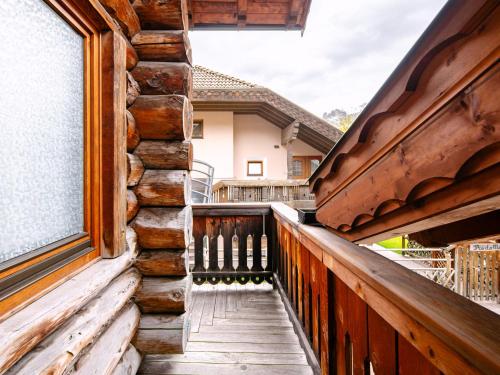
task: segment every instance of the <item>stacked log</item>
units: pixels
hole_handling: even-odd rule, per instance
[[[129,95],[127,144],[129,173],[128,177],[129,199],[129,228],[135,232],[140,253],[135,264],[144,279],[134,298],[142,313],[137,334],[133,341],[134,347],[143,354],[159,354],[182,353],[188,334],[189,296],[192,282],[188,270],[187,248],[191,239],[192,213],[190,206],[191,192],[190,172],[192,165],[192,107],[190,100],[192,89],[191,51],[186,31],[187,21],[185,1],[133,0],[131,4],[139,16],[142,30],[130,38],[139,60],[129,75]]]

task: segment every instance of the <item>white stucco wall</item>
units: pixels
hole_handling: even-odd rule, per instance
[[[287,153],[285,148],[281,144],[281,129],[261,117],[257,115],[234,115],[234,175],[236,179],[287,179]],[[247,177],[247,160],[262,160],[264,165],[263,177]]]
[[[207,112],[194,112],[194,120],[203,120],[203,139],[193,139],[193,155],[194,159],[198,159],[206,162],[210,164],[215,168],[214,173],[214,178],[219,179],[229,179],[233,178],[233,112],[215,112],[209,111]]]
[[[309,145],[298,139],[297,139],[292,142],[291,147],[292,152],[294,156],[322,156],[323,159],[325,155],[312,147]]]
[[[281,145],[281,129],[257,115],[235,115],[231,112],[195,111],[193,119],[198,120],[203,120],[204,139],[193,139],[193,146],[194,158],[204,161],[215,167],[215,180],[228,179],[274,179],[279,180],[287,178],[287,149]],[[299,156],[325,156],[322,153],[300,140],[295,140],[292,144],[292,154]],[[247,176],[247,160],[263,160],[264,172],[263,177]]]

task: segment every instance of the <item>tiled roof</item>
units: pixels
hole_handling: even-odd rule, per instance
[[[321,142],[324,149],[329,150],[342,135],[342,132],[323,119],[318,117],[278,94],[267,88],[199,66],[195,66],[193,70],[193,102],[196,110],[196,103],[200,103],[200,108],[205,103],[209,102],[214,103],[253,103],[261,103],[266,104],[292,121],[299,121],[305,133],[309,133],[311,138],[316,139],[317,147]],[[282,127],[287,125],[279,124]],[[316,138],[313,134],[317,134]]]
[[[193,81],[195,89],[245,89],[259,87],[258,85],[227,75],[217,72],[201,66],[194,66],[193,73]]]

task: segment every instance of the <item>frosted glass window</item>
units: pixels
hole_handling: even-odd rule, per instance
[[[56,13],[41,0],[0,0],[0,38],[1,42],[0,63],[1,78],[0,89],[0,263],[83,231],[84,172],[84,115],[83,38],[77,33]]]

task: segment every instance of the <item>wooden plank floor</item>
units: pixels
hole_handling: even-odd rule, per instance
[[[171,355],[145,356],[138,374],[200,374],[204,375],[249,374],[313,374],[312,370],[307,362],[305,354],[294,331],[279,295],[269,284],[253,285],[214,285],[193,286],[193,304],[191,316],[191,331],[185,354]]]

